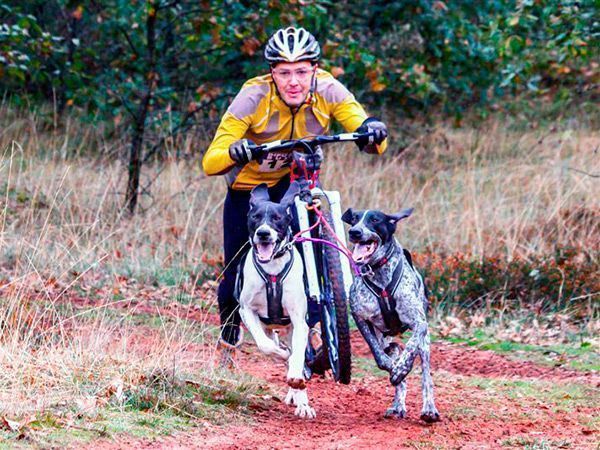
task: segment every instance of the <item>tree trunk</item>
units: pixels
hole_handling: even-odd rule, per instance
[[[157,76],[155,70],[156,62],[155,58],[156,42],[155,30],[157,10],[154,0],[148,0],[148,17],[146,23],[147,47],[147,58],[148,70],[146,82],[146,87],[135,118],[133,133],[130,150],[128,172],[128,182],[126,196],[126,205],[131,215],[134,214],[138,201],[140,178],[142,166],[142,153],[144,141],[145,124],[151,99],[155,90],[157,81]]]

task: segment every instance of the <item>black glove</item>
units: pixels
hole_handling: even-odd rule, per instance
[[[231,144],[229,148],[229,155],[231,159],[240,164],[246,164],[252,160],[258,160],[262,159],[262,152],[252,141],[245,139],[241,139]]]
[[[387,138],[388,134],[387,128],[385,124],[376,118],[367,118],[356,131],[358,133],[373,133],[373,135],[367,138],[356,141],[359,148],[362,151],[370,152],[377,149],[373,148],[375,144],[379,145]]]

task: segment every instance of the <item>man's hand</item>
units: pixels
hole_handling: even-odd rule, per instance
[[[376,118],[368,118],[363,123],[356,131],[359,133],[374,133],[366,139],[357,141],[360,150],[369,153],[373,151],[375,145],[381,144],[388,136],[388,131],[386,125]]]
[[[240,164],[246,164],[250,161],[259,159],[262,154],[262,152],[257,149],[255,144],[251,141],[246,139],[241,139],[231,144],[229,148],[229,155],[231,159]]]

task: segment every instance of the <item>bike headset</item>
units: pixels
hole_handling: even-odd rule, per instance
[[[303,104],[310,104],[312,100],[316,86],[316,70],[314,70],[311,79],[309,91],[303,102],[298,107],[293,107],[285,102],[279,91],[273,76],[273,67],[282,62],[288,63],[292,63],[304,61],[309,61],[313,67],[316,66],[320,56],[320,47],[318,42],[312,34],[303,28],[288,27],[284,29],[280,29],[273,34],[269,40],[265,49],[264,54],[265,58],[270,66],[270,71],[277,95],[290,109],[292,116],[292,126],[290,139],[293,138],[295,115]]]

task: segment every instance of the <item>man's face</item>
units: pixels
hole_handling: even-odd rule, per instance
[[[273,79],[282,98],[289,106],[296,107],[300,106],[305,100],[310,89],[313,74],[317,67],[307,61],[292,63],[278,63],[272,70]]]

